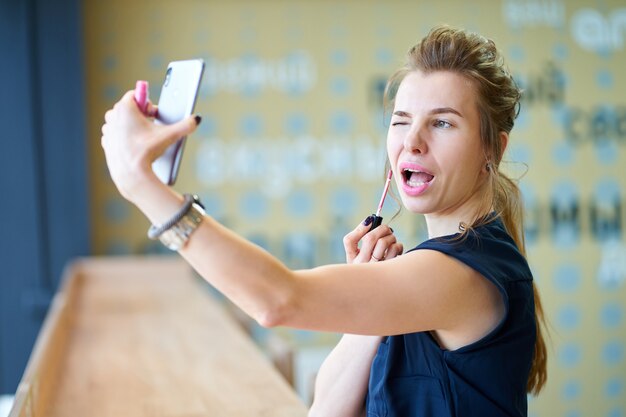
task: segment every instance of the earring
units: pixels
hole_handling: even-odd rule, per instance
[[[491,170],[491,163],[489,162],[487,162],[485,168],[488,172]]]

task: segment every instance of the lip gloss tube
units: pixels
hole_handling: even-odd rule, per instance
[[[389,188],[392,176],[392,171],[393,170],[389,169],[387,177],[383,191],[376,213],[371,215],[374,217],[370,230],[370,232],[382,224],[383,219],[380,215],[384,202],[386,196]]]

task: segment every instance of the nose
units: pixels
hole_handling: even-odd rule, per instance
[[[425,136],[426,132],[424,132],[420,127],[416,127],[409,130],[406,135],[404,139],[403,145],[405,150],[410,153],[414,153],[421,154],[427,152],[427,144]]]

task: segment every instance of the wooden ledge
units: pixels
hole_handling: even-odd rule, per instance
[[[178,257],[145,257],[123,258],[82,258],[67,267],[61,289],[53,301],[18,389],[10,417],[71,416],[176,416],[247,417],[256,416],[289,417],[306,416],[306,409],[290,387],[235,321],[209,294],[187,264]]]

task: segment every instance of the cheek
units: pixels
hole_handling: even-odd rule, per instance
[[[386,143],[387,153],[390,161],[394,161],[397,160],[399,154],[402,147],[402,142],[391,134],[388,133]]]

